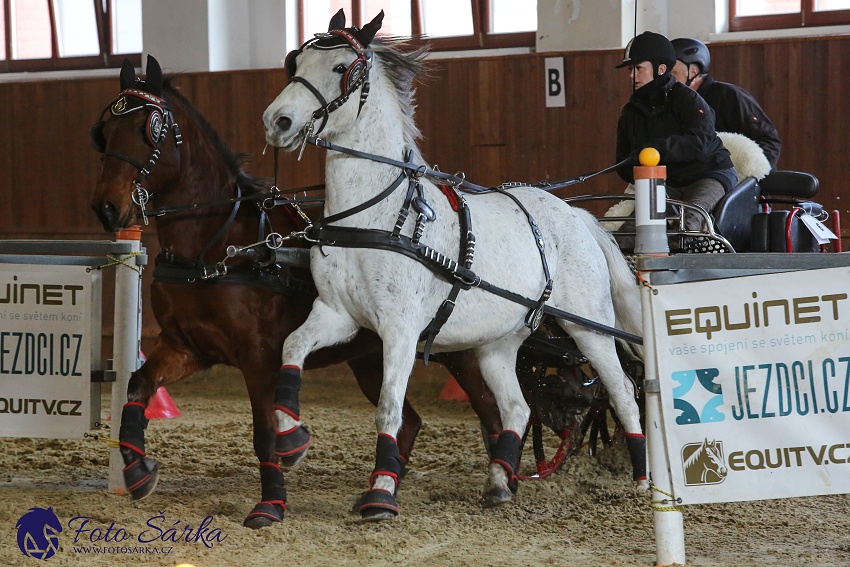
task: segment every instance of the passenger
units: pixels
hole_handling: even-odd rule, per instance
[[[781,142],[776,128],[754,97],[744,89],[734,84],[717,81],[709,74],[710,64],[710,54],[706,45],[698,40],[690,38],[678,38],[671,41],[676,53],[677,61],[672,71],[676,80],[695,90],[711,106],[715,114],[715,129],[719,132],[729,132],[741,134],[755,141],[762,149],[772,169],[776,169],[781,149]]]
[[[669,197],[699,205],[709,213],[726,193],[737,185],[738,179],[730,155],[717,135],[714,126],[714,113],[704,100],[694,91],[677,82],[671,73],[677,59],[671,42],[665,36],[651,32],[644,32],[631,40],[625,50],[624,59],[616,68],[627,67],[635,89],[623,109],[618,123],[616,155],[617,162],[628,159],[627,163],[617,169],[620,178],[633,184],[633,166],[638,164],[637,154],[645,147],[653,147],[660,152],[660,164],[667,167],[667,193]],[[685,217],[686,230],[697,231],[702,228],[702,216],[687,210]]]

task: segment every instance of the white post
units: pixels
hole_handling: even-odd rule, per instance
[[[653,516],[656,544],[656,566],[686,565],[683,519],[682,512],[671,503],[672,482],[665,444],[662,418],[660,388],[654,340],[654,327],[650,302],[652,291],[651,287],[643,286],[641,290],[641,301],[643,325],[646,408],[646,429],[648,460],[652,488]],[[634,168],[636,197],[635,210],[636,239],[635,252],[642,255],[669,255],[666,231],[666,167],[657,165],[659,161],[659,153],[650,147],[640,153],[641,166]],[[642,279],[649,280],[649,273],[641,272]]]
[[[645,374],[644,387],[646,402],[646,429],[648,460],[652,489],[653,517],[656,545],[656,566],[686,565],[685,555],[683,517],[681,510],[675,507],[669,494],[673,494],[670,467],[665,446],[661,407],[660,385],[656,363],[653,324],[649,302],[652,291],[649,287],[644,286],[641,291],[641,302],[643,315],[644,361]]]
[[[111,437],[117,439],[124,405],[127,401],[127,389],[130,375],[138,368],[140,341],[139,322],[141,315],[141,279],[139,273],[125,266],[117,265],[115,279],[114,330],[113,341],[113,368],[116,378],[112,385],[111,404]],[[123,493],[126,489],[122,471],[124,464],[118,448],[110,448],[108,490],[113,493]],[[141,231],[137,228],[119,231],[116,241],[131,244],[131,253],[141,251]],[[135,266],[135,257],[127,261]]]

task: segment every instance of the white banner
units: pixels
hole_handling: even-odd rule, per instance
[[[91,341],[91,307],[92,279],[85,266],[60,266],[0,264],[0,437],[80,438],[89,430],[90,418]]]
[[[688,504],[850,493],[850,279],[850,268],[842,267],[657,286],[651,302],[662,404],[663,427],[675,496]]]

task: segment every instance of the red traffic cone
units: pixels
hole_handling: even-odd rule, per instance
[[[145,417],[148,419],[163,418],[171,418],[180,417],[181,413],[164,387],[159,387],[153,397],[149,400],[148,405],[145,410]]]
[[[470,400],[453,376],[450,376],[447,381],[439,396],[440,400],[448,401],[467,402]]]

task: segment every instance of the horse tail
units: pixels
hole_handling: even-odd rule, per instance
[[[593,215],[584,209],[573,208],[589,229],[604,255],[608,266],[611,280],[611,292],[614,305],[617,326],[621,329],[636,335],[643,335],[641,308],[640,289],[637,283],[635,274],[625,258],[612,234],[605,229],[601,225]],[[639,345],[632,345],[640,353],[642,357],[642,350]]]

